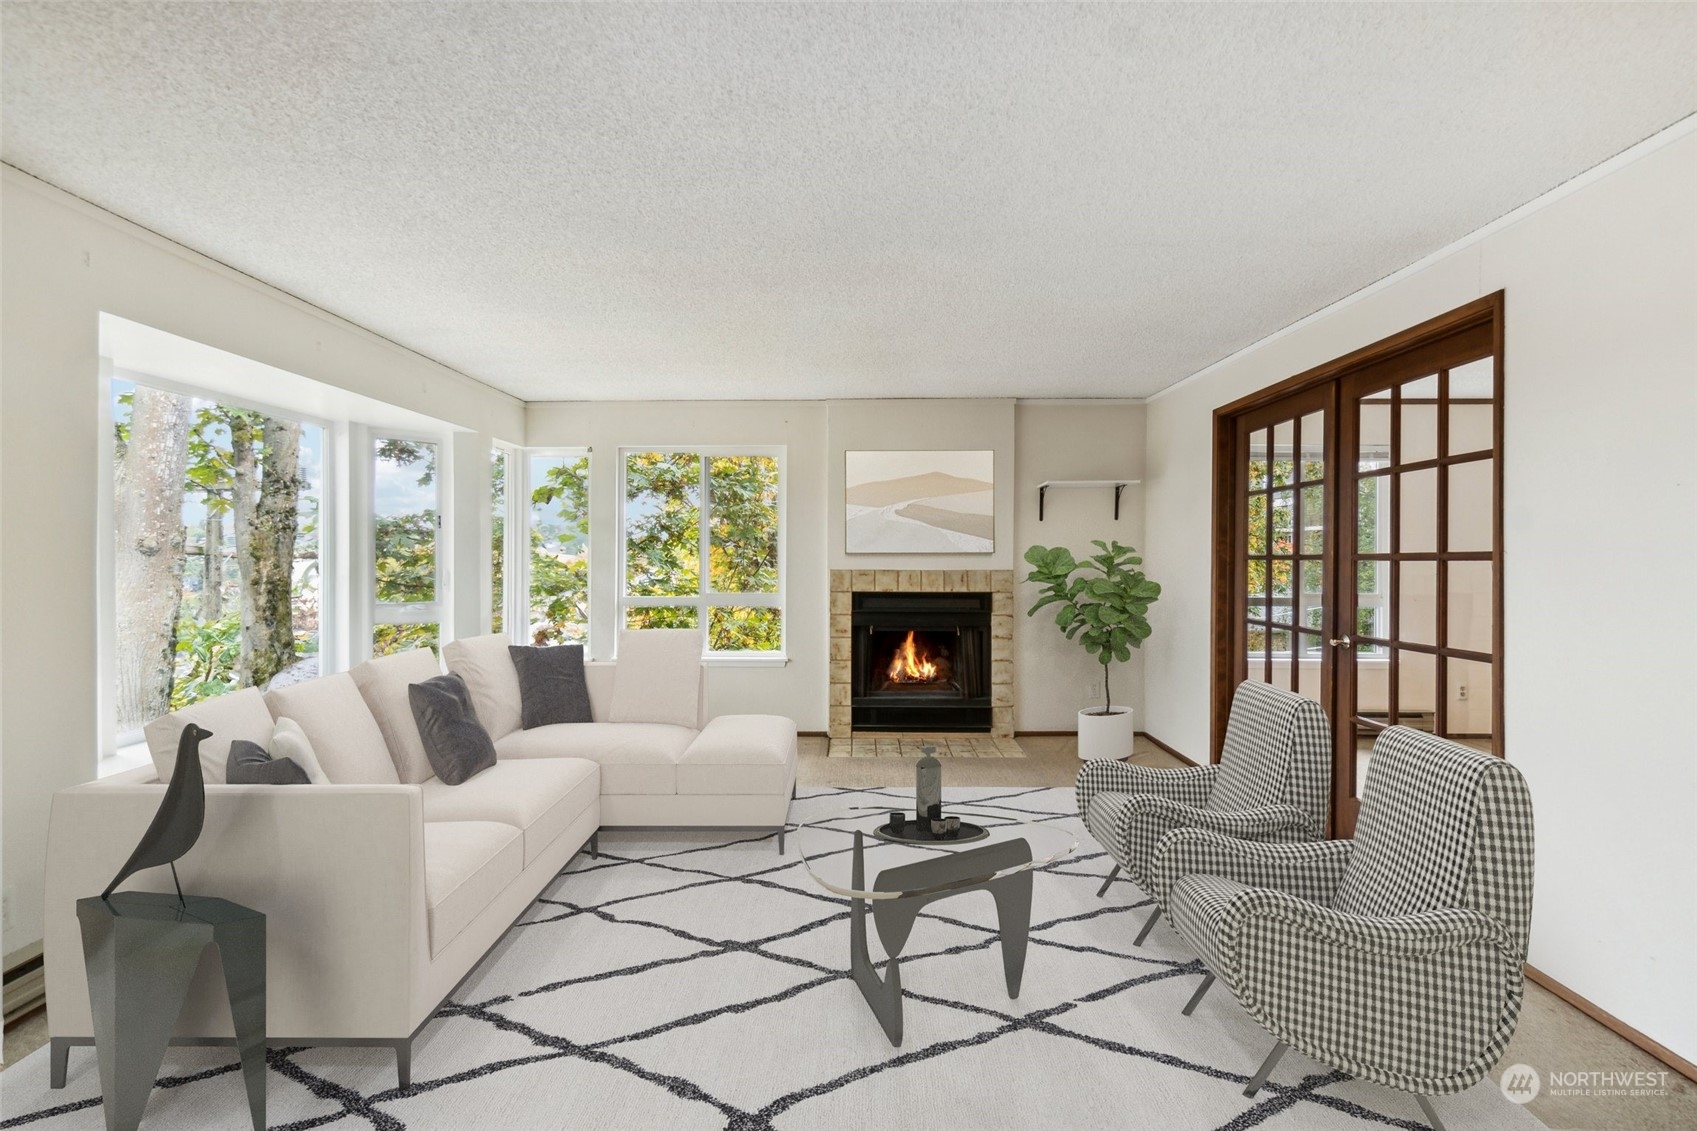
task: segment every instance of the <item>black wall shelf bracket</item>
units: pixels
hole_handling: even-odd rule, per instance
[[[1116,522],[1120,519],[1122,493],[1127,486],[1140,484],[1141,480],[1125,479],[1123,480],[1050,480],[1038,484],[1039,498],[1039,522],[1043,521],[1046,513],[1046,496],[1049,489],[1113,488],[1113,517]]]

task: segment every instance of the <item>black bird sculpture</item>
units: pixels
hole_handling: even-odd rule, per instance
[[[175,765],[160,808],[130,857],[100,896],[106,900],[126,878],[143,869],[169,864],[180,902],[184,898],[173,862],[187,853],[196,842],[203,828],[205,813],[205,782],[199,754],[199,744],[213,733],[191,723],[185,726],[180,736]]]

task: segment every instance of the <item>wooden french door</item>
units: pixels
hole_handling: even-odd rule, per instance
[[[1219,758],[1232,691],[1244,678],[1272,683],[1314,698],[1325,707],[1334,729],[1332,835],[1351,836],[1373,738],[1390,725],[1408,725],[1502,754],[1501,482],[1502,322],[1499,293],[1216,412],[1213,757]]]

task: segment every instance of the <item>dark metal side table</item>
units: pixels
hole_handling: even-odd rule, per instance
[[[266,1124],[266,958],[265,915],[227,900],[145,892],[118,892],[106,898],[93,897],[77,900],[90,995],[107,1131],[134,1131],[139,1125],[202,952],[211,944],[219,949],[253,1127],[263,1131]],[[62,1087],[70,1042],[54,1041],[52,1051],[52,1084]]]
[[[968,817],[986,828],[988,836],[970,841],[895,842],[876,837],[877,828],[888,819],[888,808],[847,810],[805,824],[798,830],[802,856],[811,877],[829,892],[851,899],[850,973],[893,1046],[901,1046],[903,1030],[900,954],[923,907],[935,900],[978,890],[987,891],[995,901],[1008,997],[1017,999],[1021,987],[1028,939],[1034,870],[1071,854],[1078,844],[1073,834],[1052,825],[1016,820],[1007,815],[948,812],[952,816]],[[869,903],[872,921],[888,958],[886,972],[881,978],[870,957],[866,924]],[[878,869],[868,885],[868,869]]]

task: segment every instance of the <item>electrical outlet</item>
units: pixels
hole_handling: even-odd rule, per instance
[[[1459,700],[1467,700],[1469,696],[1469,691],[1467,685],[1461,683],[1458,687],[1457,696]]]

